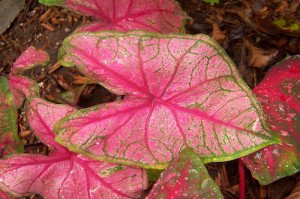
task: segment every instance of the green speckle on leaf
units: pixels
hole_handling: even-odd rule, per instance
[[[118,166],[109,168],[110,169],[102,170],[100,173],[100,174],[102,177],[106,177],[112,175],[112,174],[122,170],[124,169],[123,166],[119,165]]]

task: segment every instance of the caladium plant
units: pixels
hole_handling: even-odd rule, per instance
[[[39,88],[36,82],[22,75],[23,72],[34,67],[38,65],[46,65],[49,61],[49,56],[47,52],[42,50],[39,50],[32,46],[28,47],[15,62],[12,68],[11,72],[9,76],[9,85],[10,89],[14,96],[14,102],[16,107],[20,107],[22,104],[26,96],[27,97],[37,95],[39,94]]]
[[[0,160],[0,188],[16,197],[22,197],[37,193],[47,198],[135,198],[140,196],[142,191],[147,187],[147,181],[145,171],[142,169],[96,161],[74,153],[69,151],[64,147],[55,142],[52,128],[57,121],[64,116],[74,111],[74,108],[64,105],[53,104],[39,98],[31,98],[26,105],[26,112],[31,128],[44,144],[48,145],[52,150],[49,156],[37,154],[27,154],[8,156]]]
[[[179,32],[187,16],[173,0],[121,0],[117,1],[89,0],[39,0],[48,5],[59,5],[94,18],[94,23],[78,29],[78,32],[85,31],[114,30],[110,32],[86,33],[77,33],[67,38],[60,52],[61,63],[66,66],[76,66],[89,77],[118,95],[125,95],[122,100],[77,111],[70,106],[53,104],[36,97],[30,99],[26,105],[26,114],[32,129],[44,144],[51,148],[50,156],[28,154],[7,156],[0,161],[0,188],[17,197],[22,197],[37,193],[49,198],[133,198],[140,197],[143,190],[147,188],[146,171],[142,169],[116,164],[119,163],[157,169],[165,168],[171,162],[154,186],[147,198],[188,198],[195,197],[222,198],[221,193],[206,171],[204,163],[230,160],[241,157],[264,147],[269,146],[243,159],[260,183],[267,184],[279,178],[299,171],[299,103],[299,58],[295,58],[276,67],[267,75],[266,80],[254,90],[262,104],[273,131],[277,132],[284,145],[269,145],[281,142],[269,129],[258,101],[242,80],[230,59],[214,41],[206,36],[163,35],[140,32],[118,33],[113,31],[143,30],[162,33]],[[38,85],[33,81],[21,75],[24,71],[37,65],[45,65],[50,58],[46,52],[29,47],[14,64],[9,79],[9,85],[15,97],[15,107],[22,106],[25,97],[38,95]],[[17,136],[15,128],[7,142],[0,139],[0,144],[5,143],[5,149],[10,149],[10,145]],[[0,129],[1,137],[5,125],[9,114],[5,112]],[[6,79],[1,78],[0,83],[7,86],[1,92],[9,93]],[[7,94],[1,96],[1,102],[7,102]],[[3,110],[12,110],[9,105],[3,104]],[[7,197],[0,190],[0,197]],[[54,129],[58,143],[54,139]],[[14,113],[16,119],[16,109]]]
[[[19,152],[23,152],[23,145],[18,136],[17,129],[17,113],[16,109],[14,105],[14,99],[12,94],[9,89],[9,83],[7,78],[5,77],[0,77],[0,157],[3,157],[5,155],[14,153]]]
[[[268,184],[278,179],[295,173],[300,170],[300,57],[296,57],[292,57],[274,66],[266,75],[264,80],[259,85],[255,87],[254,92],[258,98],[262,105],[270,126],[282,141],[282,145],[273,145],[265,148],[242,159],[252,172],[253,176],[262,184]]]
[[[95,19],[95,22],[86,26],[79,28],[80,31],[91,31],[114,30],[119,31],[140,30],[163,33],[178,32],[184,28],[184,25],[187,15],[183,12],[178,3],[173,0],[112,0],[108,1],[102,0],[40,0],[40,2],[49,5],[56,5],[63,6],[81,14],[91,16]]]
[[[271,144],[278,143],[278,139],[270,131],[265,121],[261,107],[251,91],[244,83],[232,62],[218,44],[206,35],[191,36],[187,35],[163,35],[140,32],[121,33],[113,32],[99,32],[97,33],[81,33],[73,34],[65,40],[60,53],[62,64],[70,66],[75,65],[84,73],[111,91],[119,95],[125,95],[124,100],[96,106],[91,108],[80,110],[63,119],[55,126],[56,140],[71,150],[96,159],[140,166],[148,168],[165,168],[170,161],[185,147],[190,147],[201,157],[204,162],[231,160],[248,154]]]
[[[180,153],[172,162],[168,167],[161,175],[161,176],[158,180],[154,185],[150,193],[146,198],[149,199],[183,198],[207,198],[218,199],[223,197],[220,191],[214,181],[209,175],[204,165],[199,157],[192,150],[188,149],[183,149]]]

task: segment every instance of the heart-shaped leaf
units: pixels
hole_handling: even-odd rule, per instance
[[[3,155],[19,152],[23,152],[23,145],[18,136],[17,129],[17,112],[14,105],[14,101],[13,96],[9,89],[9,83],[6,77],[0,77],[0,157],[3,157]]]
[[[196,153],[203,158],[204,162],[231,160],[248,154],[278,141],[276,136],[270,133],[263,117],[261,107],[251,91],[241,79],[235,67],[229,58],[214,40],[204,35],[193,36],[187,35],[154,35],[141,32],[121,33],[100,32],[96,33],[81,33],[75,34],[66,39],[61,51],[61,55],[67,55],[68,59],[63,60],[69,65],[76,65],[81,71],[113,92],[125,96],[125,100],[101,105],[78,111],[62,120],[56,125],[57,141],[74,151],[84,154],[96,159],[113,161],[142,166],[148,168],[164,168],[183,147],[193,148]]]
[[[262,184],[268,184],[278,179],[295,173],[300,170],[300,57],[292,57],[274,66],[267,74],[263,81],[259,85],[255,87],[254,92],[261,103],[271,128],[275,131],[282,142],[282,145],[275,145],[267,147],[242,159],[244,162],[252,172],[253,176]]]
[[[132,168],[125,166],[108,163],[99,162],[74,153],[69,151],[55,142],[54,138],[54,134],[51,130],[56,122],[64,116],[74,111],[74,109],[65,105],[58,105],[50,103],[38,98],[33,98],[26,104],[26,113],[31,127],[35,133],[43,142],[54,150],[49,156],[33,154],[28,154],[16,155],[0,160],[0,188],[9,193],[17,197],[22,197],[37,193],[47,198],[118,198],[139,197],[142,191],[146,186],[146,173],[143,169]]]
[[[89,16],[92,16],[95,20],[95,22],[79,29],[82,31],[90,31],[113,30],[119,31],[140,30],[163,33],[178,32],[184,27],[184,23],[187,17],[178,4],[178,3],[173,0],[105,0],[107,1],[99,0],[40,0],[40,2],[49,5],[55,5],[64,6],[79,13]]]
[[[49,56],[46,51],[36,49],[35,47],[31,46],[25,50],[15,62],[12,68],[12,70],[9,77],[9,85],[10,89],[14,96],[14,101],[16,108],[18,108],[22,105],[25,98],[26,97],[34,96],[39,94],[39,88],[36,82],[30,79],[23,76],[22,75],[23,72],[38,65],[46,65],[49,61]]]
[[[178,156],[172,162],[168,167],[161,175],[157,182],[154,185],[151,191],[147,197],[147,199],[154,199],[161,198],[159,199],[174,198],[212,198],[214,199],[223,198],[223,197],[218,187],[208,173],[205,166],[196,154],[192,150],[188,149],[183,149]]]

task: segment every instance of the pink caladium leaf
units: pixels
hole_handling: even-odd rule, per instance
[[[10,75],[9,80],[9,86],[12,93],[13,93],[15,106],[18,108],[19,107],[23,104],[25,97],[36,96],[39,94],[39,88],[36,82],[33,80],[23,76],[15,75]]]
[[[6,77],[1,77],[0,80],[0,158],[4,156],[5,155],[14,153],[19,152],[23,152],[23,145],[18,136],[17,129],[17,112],[14,105],[13,96],[9,89],[9,83]]]
[[[109,163],[99,162],[69,151],[64,147],[55,142],[54,138],[55,136],[52,130],[55,123],[64,116],[69,114],[75,110],[67,105],[59,105],[48,102],[39,98],[30,98],[26,105],[26,113],[31,127],[42,142],[49,146],[53,150],[49,156],[45,156],[36,154],[27,154],[8,156],[0,161],[0,188],[5,191],[17,197],[24,197],[32,194],[37,193],[47,198],[124,198],[132,198],[139,197],[142,191],[147,186],[146,176],[146,172],[142,169]]]
[[[188,149],[183,149],[178,156],[171,163],[168,167],[161,175],[157,182],[154,185],[148,196],[145,198],[150,199],[154,199],[161,198],[159,199],[180,198],[211,198],[218,199],[223,198],[222,194],[218,188],[214,181],[207,172],[206,168],[199,157],[192,150]]]
[[[265,148],[242,159],[244,162],[252,172],[253,176],[262,184],[268,184],[278,179],[295,173],[300,170],[300,57],[292,57],[274,66],[267,74],[263,81],[259,85],[255,87],[254,92],[261,103],[270,125],[271,129],[275,131],[282,142],[282,145],[274,145]]]
[[[49,61],[49,56],[47,52],[43,50],[39,50],[32,46],[31,46],[27,48],[15,62],[12,68],[12,72],[11,73],[15,75],[19,75],[23,72],[38,65],[46,65]]]
[[[187,15],[182,10],[176,1],[172,0],[40,0],[40,2],[49,5],[55,5],[64,6],[79,13],[89,16],[92,16],[95,20],[95,22],[79,29],[81,31],[93,31],[112,30],[119,31],[140,30],[163,33],[178,32],[183,28]]]
[[[97,33],[80,33],[74,34],[66,39],[60,52],[61,56],[67,55],[68,59],[62,59],[69,65],[75,65],[84,73],[118,95],[126,95],[124,100],[100,105],[79,111],[59,121],[55,128],[57,135],[56,140],[71,150],[87,155],[95,159],[104,160],[142,166],[148,168],[164,168],[183,147],[191,147],[205,162],[231,160],[248,154],[264,147],[278,142],[278,138],[270,132],[264,119],[262,110],[254,95],[242,80],[231,60],[214,40],[204,35],[156,35],[140,32],[121,33],[103,32]]]
[[[15,106],[18,108],[22,105],[25,98],[26,97],[34,96],[39,94],[39,88],[36,82],[30,79],[23,76],[22,75],[23,72],[38,65],[46,65],[49,61],[49,56],[46,51],[36,49],[35,47],[31,46],[27,48],[15,62],[12,68],[9,79],[9,85],[14,97]]]

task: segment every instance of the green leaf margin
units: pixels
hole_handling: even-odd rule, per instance
[[[14,98],[9,88],[9,82],[7,78],[3,76],[4,77],[0,77],[0,93],[5,99],[8,106],[8,109],[4,110],[1,110],[3,115],[2,114],[1,123],[6,123],[8,126],[6,128],[2,128],[2,126],[0,126],[0,137],[4,136],[12,138],[13,143],[9,144],[7,153],[11,154],[16,153],[20,153],[24,152],[24,146],[20,139],[18,135],[17,128],[17,111],[14,104]],[[2,105],[2,101],[0,105],[1,107]]]

